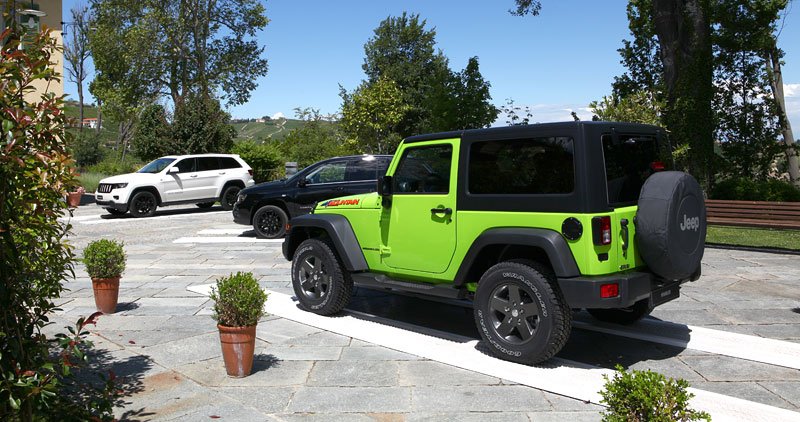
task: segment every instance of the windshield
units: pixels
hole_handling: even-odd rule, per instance
[[[610,205],[632,203],[638,201],[641,188],[645,180],[654,172],[665,170],[670,161],[663,153],[656,136],[639,134],[619,134],[615,136],[609,134],[601,136],[605,160],[608,195],[608,201]]]
[[[154,173],[152,174],[158,173],[165,169],[169,165],[176,160],[173,158],[159,158],[149,163],[137,171],[139,173]]]

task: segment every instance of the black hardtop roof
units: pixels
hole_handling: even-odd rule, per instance
[[[595,130],[610,130],[614,129],[620,132],[655,132],[664,130],[657,126],[633,123],[601,121],[569,121],[565,122],[542,123],[523,125],[452,131],[418,135],[406,138],[403,143],[411,143],[441,139],[464,138],[498,137],[507,138],[528,136],[532,132],[539,132],[543,130],[562,130],[567,129],[571,131],[582,128],[591,128]]]

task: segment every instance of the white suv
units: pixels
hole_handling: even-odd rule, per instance
[[[251,167],[237,155],[223,154],[202,154],[161,157],[147,164],[135,173],[114,176],[101,180],[95,195],[96,203],[113,215],[123,215],[129,210],[134,217],[145,217],[152,216],[158,206],[194,203],[201,208],[209,208],[218,200],[224,210],[231,210],[239,191],[254,184]]]

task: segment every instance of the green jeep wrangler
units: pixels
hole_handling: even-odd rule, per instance
[[[607,122],[570,122],[460,131],[408,137],[401,143],[384,177],[378,180],[378,192],[329,200],[317,204],[312,214],[292,219],[282,252],[292,263],[292,285],[302,308],[321,315],[335,314],[349,303],[353,286],[472,301],[477,329],[494,354],[510,361],[533,364],[552,358],[565,344],[571,332],[572,310],[584,308],[598,320],[629,324],[648,314],[654,307],[678,297],[681,283],[699,279],[706,232],[705,206],[701,188],[691,175],[666,169],[671,162],[669,145],[663,130],[654,126]]]

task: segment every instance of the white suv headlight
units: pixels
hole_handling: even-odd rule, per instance
[[[111,184],[112,189],[121,189],[127,187],[128,183],[115,183]]]

